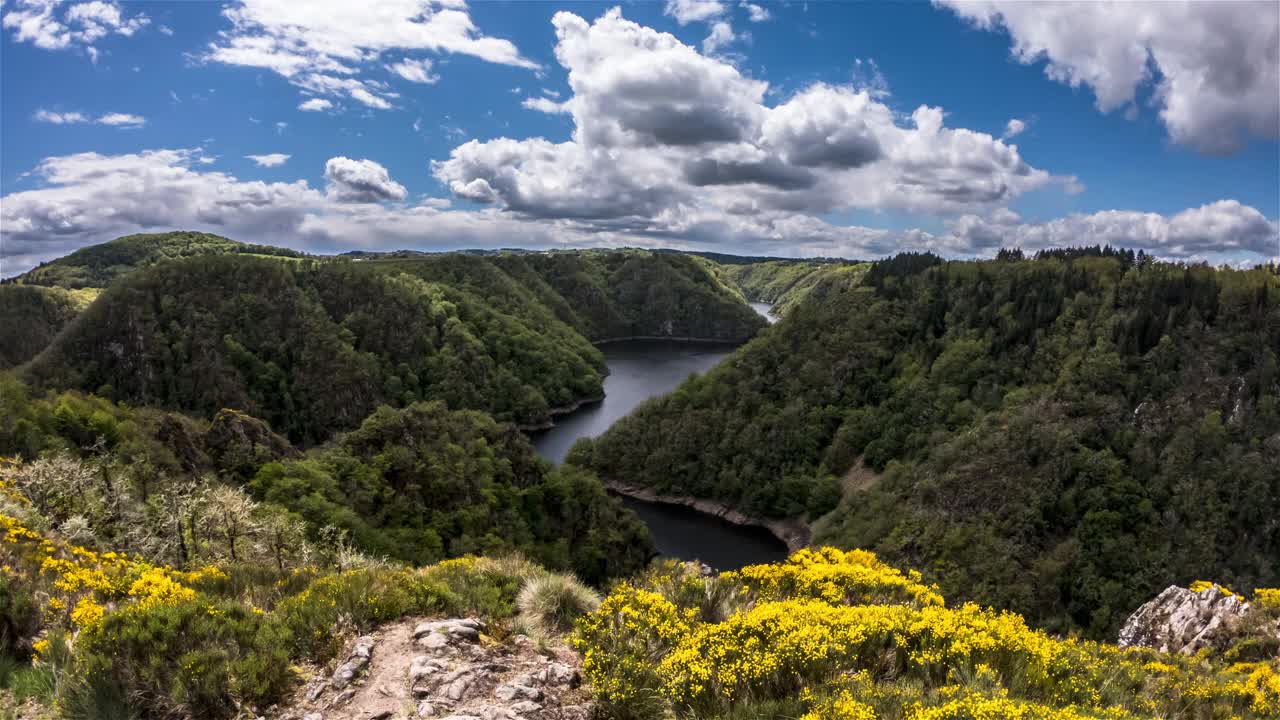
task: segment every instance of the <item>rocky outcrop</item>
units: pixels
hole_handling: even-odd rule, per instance
[[[485,623],[475,619],[459,618],[427,621],[406,620],[384,627],[374,635],[358,638],[333,672],[319,675],[297,694],[291,706],[267,716],[275,720],[411,720],[430,718],[444,720],[588,720],[592,709],[579,685],[578,657],[565,647],[542,648],[521,634],[500,643],[487,636]]]
[[[1221,648],[1230,640],[1240,622],[1249,613],[1250,605],[1239,597],[1215,584],[1197,592],[1178,586],[1171,586],[1133,613],[1124,624],[1119,635],[1120,647],[1138,646],[1154,648],[1164,652],[1193,654],[1204,648]]]
[[[286,458],[296,457],[301,455],[286,439],[272,431],[265,421],[236,410],[223,408],[213,419],[203,439],[204,448],[208,456],[221,470],[244,474],[252,474],[261,464]]]

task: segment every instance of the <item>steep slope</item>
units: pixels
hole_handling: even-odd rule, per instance
[[[507,255],[495,260],[510,272],[528,276],[521,265],[545,281],[548,287],[564,300],[563,319],[593,341],[634,337],[671,337],[744,342],[766,325],[743,301],[734,289],[723,284],[699,259],[689,256],[627,250],[623,251],[589,251]]]
[[[96,289],[67,290],[57,287],[43,287],[4,283],[0,288],[0,370],[11,368],[26,362],[37,354],[90,303],[97,293]]]
[[[953,596],[1016,610],[1051,628],[1080,628],[1096,637],[1111,636],[1128,612],[1169,584],[1212,575],[1235,587],[1275,583],[1280,577],[1280,373],[1280,278],[1268,270],[1236,271],[1155,263],[1126,254],[1097,251],[1051,254],[1041,259],[943,263],[928,256],[904,256],[872,267],[861,286],[822,282],[779,323],[707,374],[644,406],[599,438],[576,447],[569,460],[595,470],[605,479],[669,494],[715,499],[755,516],[826,516],[816,526],[817,540],[877,550],[893,561],[916,564]]]
[[[239,409],[262,418],[297,442],[319,442],[337,430],[352,428],[381,403],[405,404],[422,399],[445,399],[452,407],[483,409],[504,420],[526,423],[545,422],[551,407],[600,394],[599,356],[584,340],[568,344],[449,287],[355,263],[322,263],[306,267],[246,256],[208,256],[167,262],[131,275],[104,292],[25,373],[34,384],[45,387],[86,389],[112,398],[208,415],[224,406]]]
[[[618,252],[476,255],[460,253],[286,262],[242,252],[200,255],[149,265],[117,281],[52,343],[49,351],[23,373],[36,386],[101,392],[112,399],[207,414],[227,406],[261,417],[294,440],[312,444],[351,427],[382,403],[401,406],[421,400],[443,399],[453,408],[479,409],[524,426],[546,425],[555,409],[600,396],[604,362],[592,341],[635,335],[745,341],[763,326],[763,321],[694,258],[622,250]]]
[[[820,283],[839,277],[852,284],[857,284],[868,265],[829,261],[779,260],[769,260],[749,263],[727,263],[720,265],[721,272],[732,282],[741,288],[746,297],[753,301],[768,302],[779,317],[786,314],[791,308],[803,301],[810,291]]]

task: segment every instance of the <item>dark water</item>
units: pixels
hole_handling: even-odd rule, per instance
[[[691,374],[706,372],[735,348],[728,345],[658,341],[627,341],[601,346],[610,371],[604,382],[605,399],[558,418],[554,428],[533,434],[531,439],[537,452],[553,462],[560,463],[577,438],[597,436],[646,399],[670,392]],[[763,528],[738,526],[717,517],[685,507],[623,498],[623,503],[632,509],[648,524],[660,554],[687,560],[698,559],[718,570],[735,569],[747,564],[777,561],[787,556],[785,545]]]
[[[622,496],[623,504],[634,511],[649,527],[660,556],[673,557],[685,560],[698,560],[719,571],[735,570],[747,565],[780,561],[786,558],[788,553],[784,544],[764,528],[736,525],[719,518],[684,506],[649,502]]]
[[[587,405],[571,414],[558,417],[554,428],[534,434],[530,437],[538,453],[557,464],[563,461],[570,447],[579,437],[595,437],[648,398],[670,392],[692,374],[705,372],[730,353],[735,346],[722,344],[640,340],[611,343],[600,346],[610,370],[604,381],[605,399],[598,403]]]
[[[770,303],[756,302],[750,302],[749,304],[756,312],[767,320],[771,324],[776,323],[779,319],[772,311],[772,307]]]

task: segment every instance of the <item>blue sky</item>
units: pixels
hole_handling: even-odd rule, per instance
[[[37,2],[6,0],[0,81],[1,273],[6,274],[124,232],[193,228],[318,251],[415,247],[650,245],[781,255],[879,256],[901,249],[929,249],[951,256],[988,255],[1000,246],[1112,242],[1179,259],[1246,263],[1276,256],[1280,209],[1279,7],[1275,3],[1086,5],[989,2],[957,7],[919,3],[752,3],[724,0],[602,3],[385,1],[381,17],[346,17],[320,3]],[[1147,56],[1124,56],[1137,43]]]

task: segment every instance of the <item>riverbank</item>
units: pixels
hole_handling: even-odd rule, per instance
[[[591,341],[595,346],[634,341],[667,341],[681,343],[723,345],[742,345],[754,336],[738,339],[708,338],[688,336],[668,336],[636,335],[634,336],[623,336],[601,339]]]
[[[612,481],[604,480],[606,487],[615,493],[647,502],[685,506],[706,514],[718,517],[735,525],[762,527],[767,530],[788,547],[790,553],[811,545],[813,532],[805,522],[797,518],[773,520],[753,518],[723,504],[714,501],[686,496],[664,495],[647,488],[639,488]]]
[[[526,433],[547,430],[555,427],[555,417],[567,415],[576,411],[587,405],[603,402],[606,396],[602,394],[597,396],[582,399],[569,404],[548,409],[548,419],[540,423],[534,424],[516,424],[517,429]]]

